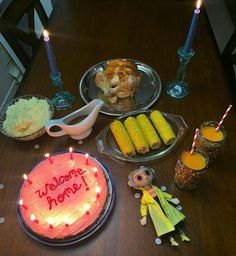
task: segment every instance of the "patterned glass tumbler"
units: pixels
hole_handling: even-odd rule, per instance
[[[218,123],[214,121],[206,121],[200,126],[200,130],[197,139],[195,147],[202,150],[206,152],[209,158],[209,163],[213,163],[212,162],[216,157],[218,153],[222,148],[225,142],[226,136],[226,131],[224,127],[220,126],[219,130],[217,132],[216,129]]]
[[[205,173],[208,163],[209,160],[207,154],[203,151],[202,151],[198,149],[191,154],[189,150],[186,150],[181,153],[177,161],[177,163],[175,167],[175,173],[174,182],[177,186],[179,188],[185,190],[189,190],[197,188],[199,183],[201,179],[202,174]]]

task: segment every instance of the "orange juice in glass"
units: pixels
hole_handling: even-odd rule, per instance
[[[209,162],[211,163],[216,157],[217,153],[219,152],[223,145],[225,141],[226,137],[226,132],[225,128],[221,125],[217,131],[216,128],[218,124],[218,123],[213,121],[208,121],[203,123],[200,127],[200,129],[195,146],[200,149],[206,152],[209,158]]]
[[[206,153],[198,149],[197,149],[191,154],[190,149],[188,152],[187,150],[182,152],[179,157],[175,168],[175,172],[174,183],[181,189],[188,190],[192,189],[197,188],[198,184],[200,181],[201,176],[205,171],[207,167],[208,163],[208,157]]]

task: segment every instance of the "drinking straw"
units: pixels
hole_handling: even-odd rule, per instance
[[[218,131],[224,120],[228,114],[228,113],[232,107],[232,105],[229,105],[229,106],[221,119],[221,120],[218,124],[215,130]]]
[[[194,137],[191,149],[190,154],[193,154],[194,148],[195,150],[195,145],[197,140],[198,132],[199,134],[199,130],[198,127],[195,131]]]

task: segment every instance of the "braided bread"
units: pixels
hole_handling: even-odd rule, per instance
[[[116,59],[108,62],[108,64],[105,70],[96,74],[95,81],[96,85],[103,91],[106,98],[113,104],[117,102],[118,98],[125,98],[130,96],[132,97],[136,88],[137,88],[139,84],[141,79],[141,75],[138,71],[137,66],[133,62],[123,59]]]

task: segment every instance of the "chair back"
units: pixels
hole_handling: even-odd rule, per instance
[[[17,0],[13,0],[8,6],[5,10],[0,19],[0,32],[12,49],[13,51],[24,67],[28,67],[31,58],[36,50],[39,42],[39,36],[36,30],[37,25],[36,27],[35,11],[43,27],[45,27],[48,21],[48,17],[44,8],[40,0],[27,0],[21,1]]]

